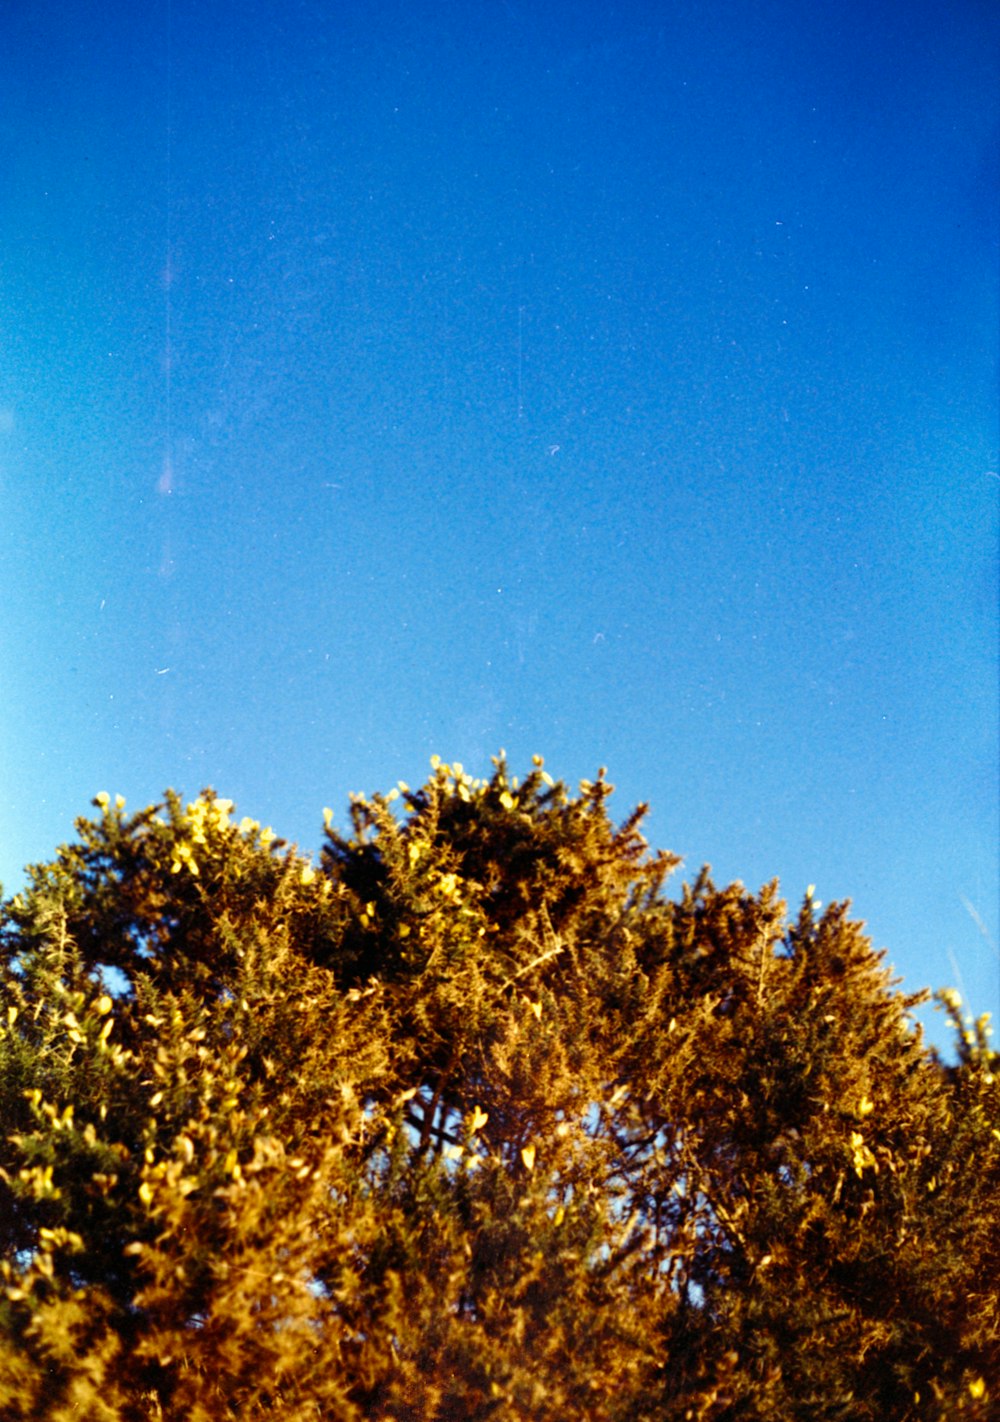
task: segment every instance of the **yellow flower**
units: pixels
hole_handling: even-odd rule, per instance
[[[860,1117],[865,1117],[871,1114],[875,1109],[873,1101],[864,1094],[858,1104],[858,1113]]]
[[[483,1111],[477,1104],[473,1111],[470,1123],[470,1133],[474,1135],[486,1124],[489,1118],[487,1112]]]
[[[300,872],[300,882],[304,885],[309,885],[316,878],[316,874],[312,865],[307,863],[302,868]]]
[[[110,801],[110,797],[107,792],[101,791],[94,798],[94,803],[104,810],[108,808]]]
[[[528,1171],[532,1171],[534,1167],[536,1156],[536,1147],[535,1143],[531,1142],[521,1149],[521,1158]]]
[[[193,844],[203,845],[207,843],[204,832],[205,814],[205,806],[201,800],[190,803],[187,807],[186,815]]]
[[[197,864],[194,859],[191,845],[185,842],[181,842],[176,846],[173,860],[171,864],[171,873],[178,873],[182,867],[187,867],[193,876],[197,876],[199,872]]]
[[[860,1177],[864,1169],[870,1167],[878,1168],[875,1156],[865,1142],[863,1134],[859,1132],[852,1132],[850,1142],[852,1150],[853,1159],[852,1163],[856,1174]]]
[[[978,1400],[985,1396],[986,1392],[986,1385],[984,1379],[980,1377],[969,1382],[968,1389],[970,1394],[973,1398]]]

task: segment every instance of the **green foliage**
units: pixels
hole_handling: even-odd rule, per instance
[[[639,831],[643,808],[615,827],[603,773],[574,796],[536,764],[519,785],[501,757],[485,783],[438,762],[422,788],[352,800],[350,832],[328,828],[318,868],[208,790],[186,808],[175,796],[134,816],[102,794],[94,817],[1,908],[0,979],[0,1416],[19,1422],[274,1419],[607,1422],[665,1419],[987,1419],[1000,1396],[1000,1110],[997,1055],[946,993],[959,1044],[954,1065],[929,1050],[886,970],[844,903],[820,913],[811,891],[792,920],[776,886],[716,888],[706,871],[674,901],[664,891],[676,857],[650,853]]]

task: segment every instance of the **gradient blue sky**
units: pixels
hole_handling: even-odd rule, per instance
[[[0,552],[3,582],[0,878],[13,891],[25,862],[48,856],[98,789],[124,793],[136,809],[172,785],[191,797],[207,783],[306,848],[318,847],[324,804],[344,823],[348,793],[422,780],[432,751],[482,774],[500,746],[520,770],[535,751],[571,783],[607,764],[619,815],[649,799],[649,839],[753,887],[777,874],[794,902],[813,881],[822,900],[848,896],[910,988],[960,982],[977,1011],[998,1007],[998,167],[1000,14],[984,3],[581,3],[265,0],[11,4],[4,6],[0,211]]]

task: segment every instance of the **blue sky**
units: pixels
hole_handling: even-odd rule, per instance
[[[0,545],[6,602],[0,641],[0,879],[14,890],[25,862],[47,857],[102,788],[142,806],[171,785],[190,797],[207,783],[306,848],[318,847],[325,804],[344,822],[348,793],[422,780],[434,752],[480,774],[503,746],[517,771],[537,752],[570,783],[608,765],[619,816],[648,799],[650,840],[753,887],[777,874],[788,896],[850,897],[909,988],[958,982],[980,1012],[998,1004],[998,170],[1000,21],[989,4],[573,4],[167,0],[149,6],[13,3],[5,13],[0,272]]]

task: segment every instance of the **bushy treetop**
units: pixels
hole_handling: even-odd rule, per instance
[[[500,756],[488,781],[436,760],[423,787],[352,799],[349,830],[339,832],[329,811],[318,865],[209,790],[187,806],[175,795],[134,815],[108,796],[0,912],[0,1417],[45,1422],[234,1418],[638,1422],[655,1419],[987,1419],[1000,1398],[1000,1079],[985,1020],[969,1023],[953,993],[941,997],[956,1030],[958,1060],[949,1064],[925,1044],[911,1011],[926,995],[902,995],[845,902],[820,909],[811,887],[793,917],[773,882],[756,893],[701,875],[668,898],[676,855],[650,852],[640,832],[644,806],[614,825],[604,771],[573,794],[536,760],[520,782]]]

